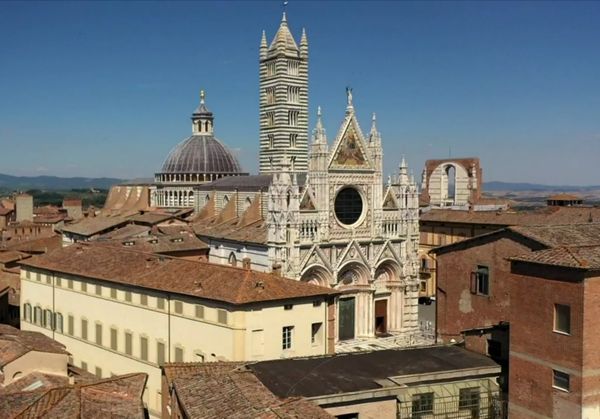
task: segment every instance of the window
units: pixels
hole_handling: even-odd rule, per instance
[[[86,362],[82,361],[81,364],[81,369],[85,370],[86,371],[88,370],[88,366]]]
[[[299,103],[299,101],[300,87],[296,86],[289,86],[288,89],[288,102],[293,103]]]
[[[144,336],[140,336],[140,358],[145,361],[149,360],[148,359],[148,338]]]
[[[95,374],[98,378],[102,378],[102,369],[100,367],[96,367],[95,370]]]
[[[42,311],[41,307],[37,306],[34,309],[34,324],[41,326],[42,324]]]
[[[148,299],[147,295],[143,294],[141,294],[140,297],[140,304],[146,306],[148,305]]]
[[[125,353],[128,355],[132,355],[133,337],[132,333],[130,332],[125,332]]]
[[[81,291],[83,292],[87,292],[87,283],[83,282],[81,282]]]
[[[430,392],[431,393],[426,393],[416,394],[412,396],[412,418],[418,418],[433,413],[434,393]]]
[[[234,252],[231,252],[228,259],[228,264],[229,262],[230,266],[237,267],[237,260],[236,256]]]
[[[25,303],[24,306],[24,320],[31,322],[32,310],[31,304],[27,303]]]
[[[271,150],[274,146],[274,141],[275,137],[274,134],[268,134],[269,149],[270,148]]]
[[[103,335],[102,332],[102,326],[100,323],[96,323],[95,326],[95,340],[96,344],[101,345],[102,345],[103,341],[102,340]]]
[[[470,409],[473,413],[477,413],[479,411],[480,395],[480,391],[479,387],[474,387],[472,388],[463,388],[459,390],[459,409]]]
[[[112,350],[118,350],[118,330],[114,327],[110,329],[110,346]]]
[[[265,89],[266,95],[267,104],[273,104],[276,102],[275,87],[269,87]]]
[[[288,125],[291,126],[297,126],[298,124],[298,119],[299,111],[294,110],[288,112]]]
[[[334,206],[335,214],[337,218],[342,224],[351,225],[357,222],[361,217],[363,210],[363,202],[362,197],[356,189],[352,187],[345,187],[339,191],[335,199]]]
[[[292,345],[293,329],[295,328],[292,326],[284,326],[282,330],[282,349],[285,350],[291,349]]]
[[[478,265],[476,271],[472,273],[471,284],[471,293],[479,295],[489,295],[489,268],[486,266]]]
[[[165,363],[165,345],[164,343],[159,341],[158,343],[157,341],[157,363],[160,367],[161,366]]]
[[[166,299],[158,297],[160,298],[157,298],[157,308],[161,310],[164,310],[165,304],[165,300]]]
[[[195,314],[196,318],[203,319],[204,317],[204,306],[198,305],[196,305],[195,308]]]
[[[110,297],[114,299],[117,299],[117,289],[113,288],[111,288],[110,291]]]
[[[56,285],[57,287],[61,287],[62,285],[62,279],[60,278],[56,278]]]
[[[88,322],[86,319],[82,319],[81,322],[81,338],[87,340],[88,338]]]
[[[289,137],[289,144],[290,148],[295,148],[297,143],[297,139],[298,135],[296,134],[290,134]]]
[[[132,293],[130,291],[126,291],[125,294],[125,299],[127,302],[131,302],[132,300]]]
[[[554,304],[554,331],[567,334],[570,334],[570,305]]]
[[[50,275],[45,275],[46,281],[47,284],[51,284],[52,281],[50,280],[52,279]]]
[[[322,343],[322,334],[323,336],[322,329],[323,331],[322,323],[313,323],[311,327],[311,343],[315,345],[318,345]]]
[[[284,310],[292,310],[293,308],[293,304],[285,304],[284,306]]]
[[[553,370],[553,387],[559,389],[566,391],[570,391],[570,378],[569,374],[557,370]]]
[[[31,279],[31,273],[30,271],[26,271],[26,277],[27,279]]]
[[[55,313],[55,330],[60,333],[63,333],[63,315],[60,313]]]
[[[180,314],[184,313],[183,312],[183,303],[180,301],[175,301],[174,304],[174,309],[175,313]]]
[[[295,60],[288,60],[288,73],[291,75],[298,75],[299,73],[299,61]]]
[[[40,272],[37,272],[36,275],[36,281],[40,282],[41,280],[41,276]]]
[[[272,76],[276,74],[276,68],[275,63],[273,60],[272,62],[268,62],[266,65],[267,71],[267,76]]]
[[[228,314],[226,310],[219,309],[217,312],[218,314],[218,322],[223,324],[227,324],[228,320]]]
[[[67,282],[67,286],[69,289],[73,289],[73,281],[72,279],[68,279]]]
[[[102,295],[102,286],[100,285],[95,285],[95,294],[98,295]]]
[[[73,315],[68,315],[68,334],[72,336],[74,335],[74,319]]]
[[[313,302],[313,307],[320,307],[322,305],[322,301],[320,300],[316,300],[314,301]]]
[[[268,126],[272,126],[275,125],[275,112],[267,112],[266,114],[267,120],[267,124]]]
[[[44,313],[43,326],[47,328],[52,329],[53,327],[53,315],[51,310],[47,309],[43,311],[45,312]]]
[[[184,356],[184,351],[182,347],[177,347],[179,346],[175,347],[175,362],[183,362]]]

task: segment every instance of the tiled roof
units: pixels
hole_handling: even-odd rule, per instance
[[[165,366],[165,372],[168,378],[168,384],[173,386],[177,394],[177,398],[181,407],[190,418],[229,418],[233,419],[258,418],[264,419],[331,418],[324,410],[311,402],[300,398],[280,398],[276,396],[263,385],[251,371],[236,363],[204,363],[189,365],[184,368]]]
[[[235,190],[244,191],[257,191],[262,190],[266,191],[272,182],[272,175],[251,175],[249,176],[231,176],[222,178],[208,183],[204,183],[197,186],[194,189],[201,191],[210,191],[214,190],[221,191],[231,191]]]
[[[187,251],[202,250],[208,249],[208,245],[199,239],[195,235],[187,234],[173,234],[171,235],[154,235],[142,237],[125,239],[100,241],[96,242],[107,246],[131,249],[149,253],[168,254]]]
[[[7,208],[0,206],[0,216],[5,216],[13,212],[14,210],[15,209],[9,208]]]
[[[147,374],[139,373],[134,373],[101,380],[88,384],[57,387],[44,390],[24,391],[2,395],[0,399],[0,410],[5,418],[66,418],[70,419],[81,418],[144,418],[144,408],[141,398],[147,378]]]
[[[0,249],[13,250],[32,254],[37,253],[43,253],[62,247],[62,240],[60,235],[55,235],[48,237],[42,237],[25,240],[13,240],[6,242],[0,244]]]
[[[294,280],[279,277],[275,275],[245,269],[188,260],[96,244],[92,245],[78,244],[59,249],[50,253],[25,260],[22,265],[112,282],[192,296],[234,304],[245,304],[255,302],[279,300],[337,294],[334,290]]]
[[[514,231],[549,247],[566,246],[576,246],[600,244],[600,223],[587,223],[583,224],[551,225],[527,226],[517,226],[509,227],[509,230]]]
[[[97,240],[120,240],[135,237],[147,236],[151,229],[151,227],[143,225],[129,224],[103,234],[97,237]]]
[[[146,212],[142,214],[133,215],[135,216],[130,217],[131,221],[137,224],[148,225],[150,226],[161,223],[174,218],[174,214],[168,214],[156,212]]]
[[[45,352],[50,353],[68,354],[64,345],[59,343],[39,332],[27,331],[22,331],[13,327],[8,325],[0,324],[0,367],[4,366],[27,353],[31,351]]]
[[[472,211],[452,210],[434,209],[420,214],[420,222],[442,222],[453,223],[486,224],[501,226],[528,225],[557,224],[575,224],[591,222],[600,222],[600,207],[545,207],[541,209],[533,211]]]
[[[117,216],[111,217],[97,216],[99,217],[91,217],[85,218],[75,223],[65,225],[62,229],[63,232],[73,233],[84,236],[91,236],[109,229],[117,227],[129,223],[129,219],[126,217]]]
[[[261,219],[249,224],[240,226],[240,218],[237,217],[219,224],[199,223],[193,225],[194,232],[200,236],[246,243],[267,244],[267,227],[265,221]]]
[[[563,246],[534,252],[510,258],[508,260],[528,262],[539,264],[589,270],[600,270],[600,245],[593,245],[589,246]]]
[[[17,251],[13,251],[10,250],[6,251],[0,251],[0,264],[5,264],[21,260],[30,257],[30,255],[26,253]]]

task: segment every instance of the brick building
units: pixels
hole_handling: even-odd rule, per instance
[[[512,418],[548,417],[591,418],[600,416],[596,398],[584,394],[593,394],[595,381],[594,372],[598,367],[597,356],[593,355],[596,338],[586,320],[592,324],[597,309],[594,303],[594,277],[598,275],[598,248],[600,244],[600,223],[570,225],[528,226],[514,226],[435,249],[438,264],[437,336],[441,342],[462,341],[466,347],[488,355],[503,366],[503,389],[509,393]]]

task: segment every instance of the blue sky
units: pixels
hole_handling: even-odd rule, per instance
[[[317,105],[321,105],[330,142],[334,139],[345,111],[345,86],[353,86],[355,106],[364,132],[369,129],[371,112],[376,112],[383,138],[385,171],[392,172],[403,154],[418,177],[426,159],[468,156],[481,157],[485,180],[517,181],[553,184],[600,184],[600,2],[311,2],[291,1],[287,7],[289,24],[297,39],[305,26],[309,40],[311,130]],[[282,2],[135,2],[0,2],[0,173],[27,175],[149,177],[159,169],[169,150],[191,133],[189,116],[197,105],[199,89],[207,90],[207,104],[215,112],[216,135],[237,152],[245,169],[256,173],[258,149],[258,49],[262,28],[271,40],[281,19]]]

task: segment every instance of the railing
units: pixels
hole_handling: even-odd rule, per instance
[[[299,235],[300,241],[314,241],[318,235],[319,223],[317,219],[305,219],[300,221]]]
[[[382,221],[382,233],[384,237],[396,237],[406,235],[407,231],[407,224],[400,219],[396,218],[389,218]]]
[[[507,401],[502,398],[496,393],[475,393],[477,397],[473,397],[461,399],[460,396],[434,397],[432,405],[414,404],[410,401],[406,402],[399,402],[398,415],[398,419],[442,419],[506,419],[508,416]]]

